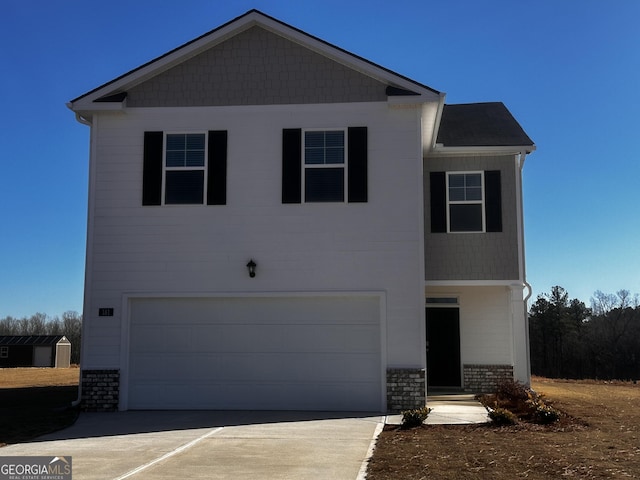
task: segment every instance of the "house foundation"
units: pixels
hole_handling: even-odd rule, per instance
[[[485,393],[494,392],[498,384],[506,380],[514,380],[514,370],[512,365],[499,365],[466,364],[463,366],[464,388],[465,391],[477,393]]]
[[[387,410],[390,412],[397,412],[424,407],[426,402],[425,378],[425,370],[412,368],[395,368],[391,369],[387,369]]]
[[[83,370],[81,377],[82,386],[81,409],[88,412],[100,412],[117,411],[119,402],[120,371],[115,370]]]

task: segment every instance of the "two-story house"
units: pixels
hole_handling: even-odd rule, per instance
[[[277,409],[387,411],[424,405],[428,389],[484,390],[503,377],[529,382],[521,175],[525,157],[535,146],[502,104],[445,105],[444,94],[254,10],[69,102],[79,122],[90,126],[90,173],[82,362],[82,397],[85,409]]]

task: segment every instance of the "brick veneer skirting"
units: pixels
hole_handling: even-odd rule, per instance
[[[118,410],[119,396],[119,381],[120,375],[119,370],[82,370],[82,390],[81,407],[82,411],[99,412],[114,411]]]
[[[485,393],[494,392],[498,384],[504,380],[513,380],[513,366],[509,365],[492,365],[466,364],[463,366],[464,386],[464,390],[477,393]]]
[[[412,368],[395,368],[393,369],[387,369],[387,409],[391,412],[399,412],[406,410],[424,407],[426,402],[425,379],[425,370]]]

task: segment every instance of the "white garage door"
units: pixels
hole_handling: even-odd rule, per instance
[[[383,407],[381,389],[381,337],[380,306],[378,297],[356,296],[352,297],[193,298],[131,299],[128,409],[216,409],[380,411]]]

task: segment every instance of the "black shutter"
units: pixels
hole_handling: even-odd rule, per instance
[[[208,131],[208,163],[207,186],[207,205],[226,205],[226,188],[227,166],[227,131]]]
[[[446,183],[445,172],[430,172],[430,199],[431,229],[431,233],[446,233],[447,229],[446,214]]]
[[[367,202],[368,198],[368,132],[367,127],[350,127],[348,130],[348,202]]]
[[[301,129],[283,129],[282,140],[282,203],[301,203],[301,171],[302,167],[301,162],[302,137],[302,133]]]
[[[163,132],[155,132],[144,132],[143,171],[143,184],[142,205],[146,206],[161,205],[162,187],[162,171],[163,149],[164,136]]]
[[[502,223],[501,180],[501,173],[498,169],[497,171],[485,171],[484,175],[485,185],[485,203],[486,225],[486,232],[502,232]]]

